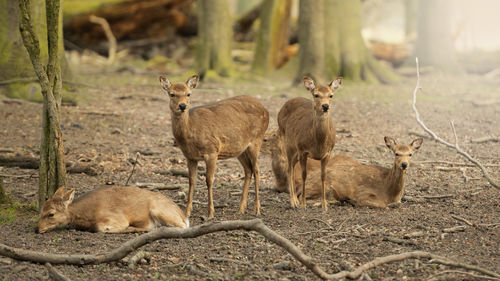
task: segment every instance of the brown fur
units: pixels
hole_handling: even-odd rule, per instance
[[[60,187],[52,197],[46,201],[42,207],[41,218],[38,224],[38,231],[42,233],[61,225],[72,224],[81,229],[91,231],[115,233],[142,231],[148,231],[162,225],[168,225],[183,228],[189,227],[189,222],[180,208],[172,201],[161,193],[153,192],[135,187],[102,187],[89,192],[73,201],[74,193],[73,189],[66,191],[64,187]]]
[[[198,76],[193,76],[185,83],[170,83],[166,78],[160,77],[160,82],[169,95],[173,134],[177,143],[181,149],[188,162],[189,178],[189,191],[186,215],[190,215],[192,208],[192,201],[197,170],[198,161],[205,161],[207,172],[206,183],[208,188],[209,210],[209,218],[213,218],[214,212],[212,193],[213,180],[216,166],[216,160],[236,157],[243,166],[245,174],[243,193],[239,211],[244,214],[247,204],[248,191],[252,175],[255,179],[255,213],[260,214],[258,156],[262,143],[263,136],[269,123],[269,113],[257,99],[249,96],[238,96],[202,106],[189,108],[191,89],[196,87],[198,80]],[[181,110],[181,105],[185,105],[185,109]]]
[[[381,167],[373,165],[367,165],[361,164],[356,160],[345,155],[337,155],[331,158],[327,167],[327,178],[328,184],[326,194],[327,198],[350,202],[357,206],[366,206],[384,208],[390,204],[400,202],[402,196],[404,192],[405,176],[407,170],[410,164],[410,159],[413,153],[418,150],[422,142],[421,138],[416,139],[409,145],[405,145],[397,144],[392,138],[386,137],[386,144],[391,150],[395,154],[394,163],[391,169]],[[321,178],[320,161],[312,160],[308,162],[308,172],[310,175],[310,179],[306,184],[306,199],[313,199],[321,198]],[[277,166],[272,168],[276,178],[282,178],[287,172],[287,166]],[[284,153],[278,149],[272,149],[273,164],[275,157],[279,159],[284,157]],[[297,185],[302,183],[301,178],[299,173],[294,173],[294,180]],[[276,190],[284,190],[283,185],[280,186],[277,181]],[[406,169],[402,169],[402,163],[407,163]],[[273,146],[273,138],[268,142]],[[298,164],[293,168],[298,171]]]
[[[303,98],[295,98],[286,102],[281,109],[278,115],[279,137],[283,144],[287,159],[288,165],[287,181],[290,198],[291,206],[295,208],[298,204],[294,182],[289,180],[293,175],[293,168],[298,161],[302,169],[302,193],[305,194],[305,184],[307,176],[307,164],[308,158],[316,159],[321,161],[323,196],[322,205],[323,210],[327,209],[325,190],[325,182],[326,178],[325,170],[332,150],[335,144],[335,130],[333,122],[330,116],[330,104],[332,100],[334,92],[341,84],[342,78],[340,77],[330,83],[329,86],[317,86],[312,79],[308,77],[304,77],[304,86],[312,93],[313,101]],[[301,202],[304,209],[306,205],[306,199],[304,195]]]

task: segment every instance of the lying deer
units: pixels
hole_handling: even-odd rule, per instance
[[[307,164],[308,158],[316,159],[321,161],[322,197],[322,209],[327,211],[326,191],[326,167],[330,158],[330,154],[335,144],[335,130],[333,122],[330,116],[330,104],[332,100],[334,92],[338,89],[342,81],[341,76],[334,80],[328,86],[316,85],[310,77],[304,77],[303,81],[306,89],[312,94],[313,100],[298,97],[287,101],[280,110],[278,115],[279,137],[283,142],[285,152],[286,152],[288,168],[287,179],[288,188],[290,195],[290,202],[292,207],[296,207],[298,204],[294,182],[289,179],[293,179],[293,168],[298,161],[300,163],[302,171],[302,194],[305,194],[305,184],[307,176]],[[304,209],[306,206],[306,197],[302,196],[301,204]]]
[[[45,202],[42,208],[40,220],[38,224],[38,232],[42,233],[59,226],[71,224],[80,229],[99,232],[115,233],[149,231],[158,226],[167,225],[182,228],[189,228],[189,221],[179,207],[167,197],[159,193],[141,189],[136,187],[101,187],[87,193],[73,201],[75,191],[71,189],[67,191],[64,187],[60,187],[51,198]]]
[[[190,108],[190,100],[191,90],[197,86],[199,78],[195,75],[188,79],[186,83],[172,83],[164,77],[159,77],[163,89],[169,94],[173,136],[188,161],[189,186],[188,202],[186,208],[186,217],[191,214],[195,181],[196,181],[198,161],[204,161],[206,165],[206,182],[208,189],[209,211],[209,219],[214,217],[214,208],[212,194],[212,189],[217,160],[236,157],[244,168],[245,177],[243,191],[239,211],[244,214],[246,208],[249,185],[253,174],[255,181],[255,213],[260,215],[259,188],[259,180],[258,156],[262,143],[263,137],[269,122],[269,113],[257,99],[249,96],[237,96],[207,105]]]
[[[357,206],[367,206],[384,208],[393,203],[398,203],[403,195],[406,172],[409,166],[411,157],[420,147],[422,143],[422,138],[417,138],[409,145],[397,144],[395,140],[389,137],[385,137],[386,144],[395,155],[393,167],[389,169],[373,165],[364,165],[352,158],[344,155],[337,155],[331,158],[327,167],[327,179],[330,184],[327,188],[327,198],[342,201],[347,201]],[[306,184],[306,189],[305,193],[307,199],[314,199],[322,197],[321,184],[320,162],[313,159],[307,169],[310,174],[310,179]],[[281,161],[274,160],[284,158],[284,151],[280,150],[277,138],[271,135],[266,141],[271,147],[273,163],[284,163]],[[277,178],[282,178],[287,172],[288,167],[281,164],[273,166],[273,172]],[[279,191],[284,191],[283,184],[277,180],[275,188]],[[295,173],[295,183],[301,184],[300,174]],[[298,164],[293,170],[298,170]]]

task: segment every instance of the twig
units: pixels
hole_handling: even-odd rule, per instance
[[[173,190],[182,189],[183,185],[179,184],[172,184],[168,185],[161,183],[144,183],[136,182],[135,184],[137,187],[144,188],[160,190]]]
[[[475,165],[470,163],[454,162],[450,161],[434,160],[430,160],[426,161],[414,161],[411,163],[418,164],[444,164],[449,165],[464,166],[473,167],[477,165]],[[500,164],[484,164],[485,167],[500,167]]]
[[[421,198],[428,199],[441,199],[454,197],[453,195],[449,194],[445,195],[435,195],[421,196]]]
[[[44,264],[47,268],[49,275],[53,280],[60,281],[68,281],[72,280],[65,276],[49,263]]]
[[[460,232],[464,231],[467,227],[462,225],[458,226],[457,226],[443,229],[443,232],[446,233],[451,233]]]
[[[451,217],[463,222],[470,226],[474,226],[476,225],[472,223],[466,219],[459,216],[453,215],[451,215]]]
[[[420,115],[416,107],[416,98],[418,90],[421,89],[420,84],[419,66],[418,62],[418,58],[416,58],[416,64],[417,80],[415,89],[413,93],[413,102],[412,106],[415,113],[416,120],[419,124],[424,130],[426,132],[432,137],[432,139],[444,145],[456,149],[457,153],[463,156],[478,167],[480,168],[484,176],[488,181],[491,185],[500,190],[500,185],[493,180],[490,176],[488,172],[482,164],[472,157],[466,152],[459,148],[457,144],[454,145],[444,140],[439,137],[424,124],[420,118]]]
[[[488,276],[478,275],[468,272],[452,270],[446,270],[441,272],[440,272],[429,277],[427,280],[435,280],[437,276],[443,275],[446,274],[459,274],[466,275],[470,276],[474,278],[484,279],[493,280],[500,280],[499,278],[496,278]]]
[[[471,139],[470,142],[473,143],[477,143],[494,142],[500,142],[500,137],[480,137],[482,138]]]
[[[237,260],[233,259],[217,257],[210,257],[209,260],[211,261],[224,262],[228,262],[241,264],[248,265],[252,265],[251,263],[244,261]]]
[[[169,227],[163,227],[157,230],[146,233],[136,237],[126,242],[119,247],[109,252],[94,255],[90,254],[78,254],[74,255],[60,254],[52,254],[10,247],[4,244],[0,243],[0,255],[6,256],[17,260],[28,261],[38,263],[67,264],[78,265],[107,263],[120,260],[133,251],[147,244],[160,239],[183,238],[194,238],[214,232],[239,230],[256,231],[270,241],[281,247],[320,278],[330,280],[335,280],[343,278],[355,279],[359,277],[366,271],[380,265],[412,258],[423,258],[432,259],[431,262],[469,269],[499,278],[500,274],[494,272],[480,267],[459,263],[451,261],[446,258],[427,252],[418,251],[408,252],[377,258],[356,268],[354,271],[342,271],[335,274],[328,274],[316,264],[312,258],[304,254],[297,246],[287,239],[269,228],[259,219],[243,221],[227,221],[216,223],[208,223],[184,229]]]
[[[117,41],[111,30],[109,24],[105,18],[99,17],[92,15],[90,15],[89,20],[90,22],[95,23],[101,25],[109,43],[108,56],[108,64],[112,64],[114,62],[116,55],[117,45]]]
[[[136,153],[136,157],[134,162],[133,165],[131,172],[125,184],[125,186],[127,186],[129,182],[130,178],[131,178],[135,170],[135,168],[137,164],[138,158],[140,154],[141,153]]]
[[[137,263],[143,259],[149,259],[152,255],[153,254],[149,252],[139,251],[136,254],[129,259],[124,259],[124,261],[129,265],[127,266],[131,269],[133,269],[136,267]]]

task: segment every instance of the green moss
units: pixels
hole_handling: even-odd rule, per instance
[[[43,98],[40,84],[35,82],[29,83],[14,83],[10,84],[5,87],[0,89],[0,94],[10,98],[23,100],[40,103],[43,102]],[[80,99],[79,95],[73,91],[69,91],[67,87],[63,87],[63,96],[62,100],[63,104],[73,105],[77,105]]]
[[[63,0],[63,16],[66,21],[76,15],[96,10],[103,5],[112,4],[121,2],[125,2],[125,0]]]
[[[13,207],[8,207],[6,208],[0,209],[0,225],[8,223],[15,222],[17,218],[16,213],[16,209]]]

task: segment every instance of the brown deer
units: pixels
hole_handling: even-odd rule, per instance
[[[305,184],[307,176],[307,162],[309,158],[321,160],[322,182],[322,190],[323,194],[322,209],[327,211],[327,204],[325,191],[326,183],[326,167],[330,158],[330,154],[335,144],[335,130],[333,122],[330,116],[330,104],[332,100],[334,92],[338,89],[342,81],[341,77],[336,78],[328,86],[316,85],[314,81],[308,77],[304,77],[303,81],[306,89],[312,94],[313,100],[298,97],[287,101],[280,110],[278,115],[279,137],[283,143],[287,158],[288,166],[287,181],[290,198],[291,206],[295,208],[298,204],[294,182],[289,179],[293,179],[293,168],[298,161],[302,170],[302,194],[305,194]],[[306,197],[302,196],[301,204],[304,209],[306,206]]]
[[[386,144],[394,154],[394,163],[391,169],[381,167],[373,165],[365,165],[348,156],[339,154],[331,158],[327,167],[327,179],[330,184],[327,188],[327,198],[342,201],[347,201],[357,206],[366,206],[384,208],[393,203],[399,203],[404,191],[405,176],[410,164],[410,160],[414,152],[418,150],[423,142],[422,138],[417,138],[409,145],[397,144],[395,140],[389,137],[384,137]],[[310,160],[312,165],[308,165],[308,171],[310,174],[310,179],[306,184],[306,189],[305,193],[307,199],[314,199],[322,197],[320,162],[315,160]],[[283,177],[287,172],[288,167],[281,165],[272,168],[276,178]],[[284,153],[279,151],[278,149],[272,149],[273,164],[275,158],[283,158]],[[302,183],[299,174],[295,173],[295,183]],[[272,147],[274,145],[275,138],[270,137],[268,141]],[[277,182],[276,189],[279,191],[285,189]],[[297,164],[294,170],[298,170]]]
[[[141,189],[136,187],[101,187],[87,193],[73,201],[75,191],[71,189],[67,191],[64,187],[60,187],[51,198],[46,201],[42,207],[41,216],[38,226],[38,232],[42,233],[59,226],[71,224],[80,229],[99,232],[115,233],[149,231],[158,226],[167,225],[182,228],[189,228],[189,221],[179,207],[167,197],[159,193]]]
[[[269,113],[257,99],[249,96],[237,96],[206,105],[190,108],[190,100],[191,90],[197,86],[199,78],[196,74],[183,83],[171,83],[167,78],[159,77],[163,89],[169,94],[173,136],[187,160],[189,177],[189,187],[188,202],[186,208],[186,215],[189,216],[191,212],[195,181],[196,181],[198,161],[204,161],[206,165],[206,182],[208,189],[209,211],[209,219],[214,217],[214,208],[212,194],[213,181],[217,160],[236,157],[244,168],[245,175],[243,192],[239,211],[244,214],[247,204],[248,191],[252,175],[253,174],[255,181],[255,213],[260,215],[259,188],[259,180],[258,156],[262,143],[263,137],[269,122]]]

